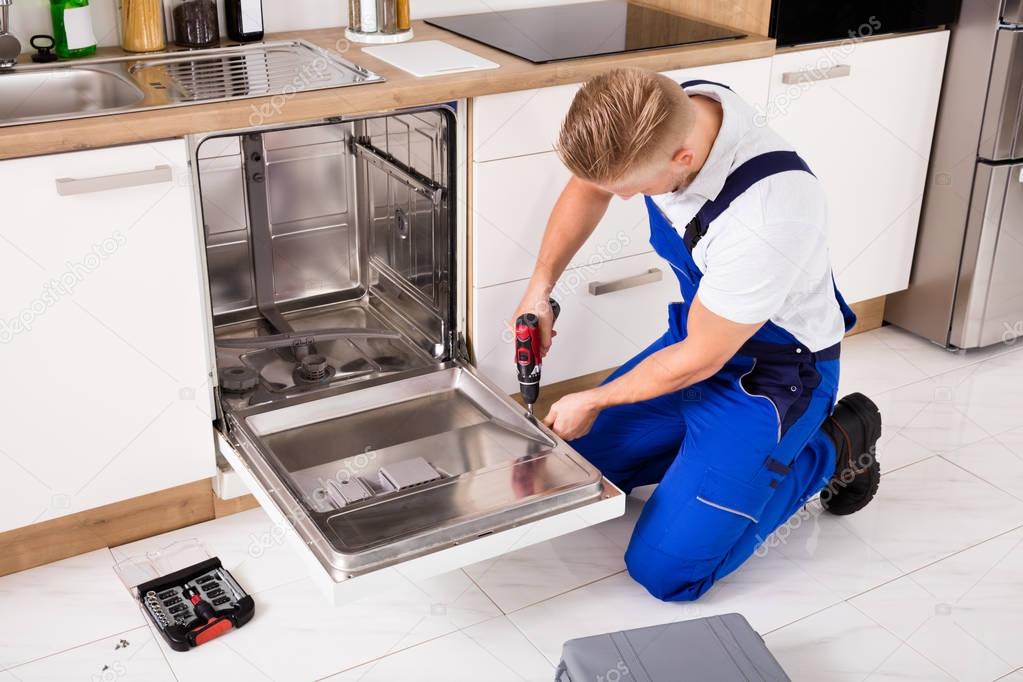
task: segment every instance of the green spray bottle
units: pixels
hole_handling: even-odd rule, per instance
[[[97,49],[97,43],[93,27],[91,9],[88,0],[50,0],[50,5],[56,53],[60,58],[73,58],[94,55]]]

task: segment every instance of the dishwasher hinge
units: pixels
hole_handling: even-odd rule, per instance
[[[450,331],[450,345],[453,358],[452,359],[472,365],[473,363],[470,351],[465,337],[462,332]]]

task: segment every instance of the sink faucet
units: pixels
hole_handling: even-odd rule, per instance
[[[11,69],[16,65],[18,57],[21,51],[21,44],[17,38],[9,32],[9,8],[14,0],[0,0],[0,69]]]

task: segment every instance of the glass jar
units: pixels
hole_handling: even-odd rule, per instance
[[[220,30],[218,16],[218,9],[216,0],[169,0],[168,20],[169,32],[174,43],[182,47],[195,48],[206,48],[218,45],[220,38]]]
[[[121,34],[121,46],[125,51],[134,52],[149,52],[160,51],[166,49],[165,20],[162,0],[119,0],[120,10],[118,14]]]
[[[365,43],[388,43],[401,42],[412,38],[409,0],[348,0],[349,20],[345,36],[350,40]]]

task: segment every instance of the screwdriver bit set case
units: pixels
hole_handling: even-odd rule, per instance
[[[124,584],[139,602],[143,611],[173,650],[186,651],[209,641],[249,622],[254,614],[254,601],[242,588],[217,557],[211,557],[203,545],[194,539],[174,544],[160,551],[126,559],[118,563],[115,569]]]

